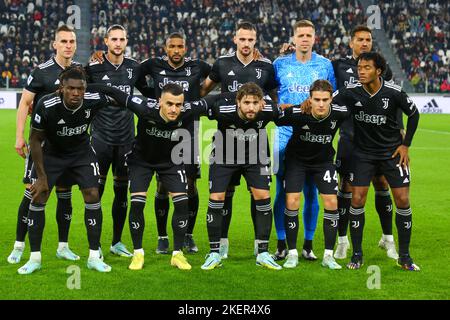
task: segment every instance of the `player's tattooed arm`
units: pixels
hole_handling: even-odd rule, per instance
[[[30,134],[30,147],[32,155],[35,171],[36,169],[37,178],[36,182],[31,186],[32,200],[34,201],[40,197],[48,196],[49,189],[48,187],[47,176],[44,169],[43,159],[42,142],[45,141],[46,136],[44,130],[39,130],[35,128],[32,128]]]
[[[102,51],[98,50],[100,51],[95,51],[91,56],[89,60],[90,63],[95,62],[97,62],[101,64],[104,62],[104,58],[103,57],[104,51]]]

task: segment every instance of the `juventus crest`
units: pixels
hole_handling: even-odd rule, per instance
[[[127,68],[128,75],[128,79],[132,79],[133,75],[133,69],[131,68]]]
[[[187,67],[185,68],[186,72],[186,75],[187,77],[191,76],[191,67]]]
[[[257,79],[260,79],[262,75],[262,70],[260,68],[256,68],[255,70],[257,75],[256,76]]]
[[[383,104],[383,109],[387,109],[389,104],[389,98],[382,98]]]
[[[336,127],[337,121],[336,120],[332,120],[331,123],[331,129],[334,129]]]

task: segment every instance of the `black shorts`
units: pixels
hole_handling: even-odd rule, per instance
[[[243,175],[247,182],[248,187],[252,187],[256,189],[270,190],[271,176],[271,169],[269,166],[260,164],[235,165],[211,164],[209,168],[209,187],[210,193],[220,193],[225,192],[230,184],[232,179]]]
[[[341,177],[348,178],[351,172],[353,167],[352,163],[353,159],[353,154],[354,146],[353,141],[345,138],[340,138],[338,142],[336,158],[336,169]]]
[[[138,152],[135,151],[128,154],[126,160],[126,164],[128,168],[128,176],[130,189],[130,193],[147,192],[152,178],[156,172],[158,179],[167,191],[173,193],[187,193],[187,180],[184,165],[173,165],[165,167],[161,166],[155,166],[142,159]]]
[[[353,171],[351,175],[350,181],[353,186],[369,186],[373,177],[377,175],[384,175],[388,182],[390,187],[393,188],[408,187],[410,183],[410,172],[409,168],[398,167],[397,165],[399,161],[399,156],[393,159],[379,160],[373,160],[362,157],[355,154]]]
[[[184,166],[187,178],[191,180],[196,180],[201,178],[201,169],[200,164],[185,164]]]
[[[37,177],[32,175],[33,163],[31,153],[28,153],[26,158],[25,161],[25,169],[24,176],[22,180],[23,184],[33,184],[35,181]],[[69,172],[64,172],[56,181],[56,186],[65,187],[70,187],[76,184],[76,183],[73,178],[70,174]]]
[[[56,185],[61,186],[70,186],[76,184],[82,189],[94,188],[98,188],[99,166],[93,149],[89,147],[86,151],[62,156],[52,153],[43,153],[44,170],[46,172],[49,189]],[[37,179],[35,168],[33,167],[31,174],[31,180]],[[62,180],[70,181],[70,184],[61,184]]]
[[[120,145],[111,145],[93,137],[91,139],[91,144],[95,151],[98,160],[100,172],[100,176],[107,176],[110,166],[112,167],[113,176],[120,177],[127,177],[128,172],[125,163],[125,154],[131,151],[132,144]]]
[[[286,193],[298,193],[302,192],[306,176],[308,175],[312,176],[320,194],[337,194],[338,188],[337,172],[335,166],[332,162],[311,165],[309,164],[303,163],[295,159],[287,158],[285,162],[285,170],[284,185]]]

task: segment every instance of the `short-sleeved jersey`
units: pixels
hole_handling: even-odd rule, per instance
[[[111,145],[122,145],[131,143],[135,137],[134,128],[134,117],[133,113],[125,108],[119,108],[115,106],[107,106],[99,111],[93,120],[91,128],[91,135],[97,139]],[[124,57],[123,63],[117,66],[113,64],[107,59],[106,55],[103,55],[104,61],[103,63],[94,62],[85,67],[88,78],[88,82],[93,83],[100,83],[115,87],[130,95],[133,94],[135,85],[140,76],[140,64],[133,59]]]
[[[274,65],[277,84],[278,82],[278,103],[283,104],[291,104],[298,105],[308,98],[310,87],[314,81],[321,79],[330,81],[334,89],[336,89],[336,82],[333,67],[330,60],[314,52],[313,52],[310,60],[304,63],[297,60],[295,51],[294,53],[279,57],[274,61]],[[288,126],[278,129],[290,134],[292,133],[292,128]]]
[[[138,116],[137,133],[135,143],[133,148],[133,152],[139,152],[144,160],[155,167],[164,167],[174,165],[171,156],[173,148],[184,139],[181,133],[180,135],[180,130],[184,130],[189,124],[202,115],[206,115],[206,106],[203,100],[191,102],[185,102],[182,108],[181,113],[176,121],[167,122],[161,117],[159,103],[153,99],[141,99],[137,97],[128,96],[126,106]]]
[[[221,164],[239,165],[240,164],[270,164],[270,155],[267,134],[265,127],[270,122],[278,118],[279,114],[279,109],[270,101],[266,101],[263,108],[252,121],[245,120],[239,115],[238,108],[236,104],[236,93],[226,93],[215,96],[207,96],[204,100],[207,106],[209,119],[218,121],[218,130],[214,136],[213,147],[211,155],[215,162]]]
[[[277,83],[275,81],[275,70],[270,60],[263,58],[257,60],[253,60],[246,65],[239,60],[235,52],[228,55],[222,56],[217,59],[213,65],[209,78],[216,83],[221,83],[221,92],[237,92],[242,85],[249,82],[254,82],[260,86],[266,94],[277,87]]]
[[[317,119],[313,116],[302,113],[301,108],[296,106],[285,109],[278,120],[276,121],[277,125],[291,125],[293,128],[293,134],[288,143],[286,153],[286,158],[293,158],[303,163],[312,164],[324,163],[333,161],[335,153],[333,146],[333,140],[336,133],[342,122],[348,118],[350,114],[348,110],[345,106],[331,105],[329,115],[322,119]]]
[[[358,83],[359,80],[357,68],[357,60],[352,56],[347,56],[347,57],[338,59],[332,61],[334,72],[336,77],[337,89],[345,88],[349,84],[353,84]],[[353,122],[351,118],[349,118],[342,124],[339,132],[340,136],[349,140],[353,140]],[[392,81],[392,72],[388,65],[386,65],[386,69],[382,76],[384,80],[388,81]],[[402,114],[400,111],[399,116],[401,120]]]
[[[396,85],[381,79],[381,87],[376,93],[372,95],[367,92],[360,83],[350,84],[344,89],[335,92],[333,103],[341,106],[345,105],[351,111],[354,127],[354,135],[355,151],[362,157],[370,159],[379,160],[390,159],[398,146],[401,145],[403,139],[400,131],[401,125],[398,119],[398,109],[402,110],[408,117],[419,111],[414,103],[402,89]]]
[[[89,148],[89,139],[88,128],[97,111],[110,103],[109,99],[103,94],[96,92],[90,92],[86,91],[81,105],[77,109],[73,110],[66,107],[59,93],[55,93],[44,96],[38,103],[35,109],[35,114],[32,119],[32,125],[33,130],[44,131],[46,136],[44,147],[44,151],[57,154],[59,156],[69,156],[79,152],[85,152],[86,148]]]
[[[56,62],[55,57],[53,57],[45,62],[39,65],[32,71],[27,80],[27,84],[25,87],[25,89],[35,94],[33,102],[33,111],[32,116],[34,116],[36,106],[40,98],[48,94],[53,93],[58,89],[60,82],[59,77],[64,68]],[[71,66],[81,66],[79,62],[72,61]]]

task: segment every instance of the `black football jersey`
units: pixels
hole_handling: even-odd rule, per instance
[[[191,102],[185,102],[180,115],[176,121],[167,122],[160,116],[160,107],[158,101],[151,99],[142,99],[130,96],[127,100],[127,107],[131,110],[138,116],[137,133],[135,143],[133,148],[133,152],[139,152],[146,161],[155,167],[163,167],[173,165],[172,156],[172,149],[178,144],[183,141],[186,133],[190,143],[191,137],[190,133],[186,129],[189,123],[193,121],[202,115],[206,115],[206,105],[203,100]]]
[[[134,117],[133,113],[125,108],[120,108],[113,106],[107,106],[98,112],[92,123],[91,130],[91,135],[96,138],[110,145],[122,145],[131,143],[135,137],[134,126]],[[88,82],[95,83],[100,83],[115,87],[128,94],[132,95],[135,87],[140,76],[141,65],[135,60],[124,56],[123,63],[117,66],[113,64],[107,59],[106,55],[103,55],[104,61],[103,63],[94,62],[85,67],[88,78]]]
[[[286,151],[286,158],[291,157],[301,162],[309,164],[316,164],[329,162],[333,161],[335,153],[333,146],[333,139],[338,129],[345,120],[349,118],[350,113],[345,106],[331,105],[329,115],[322,119],[316,119],[313,115],[309,115],[302,113],[301,108],[296,106],[285,109],[278,120],[276,121],[277,125],[288,125],[293,127],[293,134],[288,143]]]
[[[33,102],[33,109],[32,116],[34,116],[36,106],[40,98],[51,93],[53,93],[58,89],[60,84],[59,77],[64,68],[63,66],[59,65],[56,61],[54,56],[47,61],[39,65],[32,71],[27,80],[27,84],[25,87],[25,89],[35,94]],[[75,65],[81,66],[79,62],[72,61],[72,66]]]
[[[218,130],[214,137],[211,157],[216,163],[221,164],[239,165],[240,164],[263,164],[268,165],[270,162],[270,156],[267,132],[265,128],[268,123],[277,119],[279,115],[279,111],[277,107],[273,105],[271,101],[266,101],[262,111],[260,111],[254,120],[250,121],[244,119],[239,116],[238,107],[236,104],[236,93],[225,93],[215,96],[207,96],[204,100],[207,106],[209,119],[218,121]]]
[[[45,131],[46,138],[44,146],[45,152],[55,153],[59,156],[71,155],[78,152],[83,152],[90,147],[88,129],[91,122],[98,110],[108,105],[111,101],[104,95],[97,92],[90,92],[86,91],[84,97],[82,104],[77,109],[73,110],[66,107],[59,93],[55,93],[44,96],[37,104],[31,125],[34,130]]]
[[[256,60],[252,60],[249,64],[245,65],[239,60],[235,52],[234,53],[219,57],[213,65],[209,78],[213,81],[221,84],[221,92],[237,92],[242,85],[248,82],[254,82],[260,86],[266,94],[267,94],[278,86],[275,77],[275,70],[270,60],[263,58]]]
[[[203,60],[184,58],[184,64],[178,68],[173,68],[168,62],[168,56],[166,56],[144,60],[141,64],[142,70],[142,77],[149,76],[153,79],[155,94],[156,99],[160,97],[162,89],[167,83],[175,83],[179,85],[183,88],[184,92],[185,101],[196,101],[200,99],[200,83],[210,74],[211,66]]]
[[[359,80],[357,68],[357,60],[352,56],[347,56],[347,57],[334,60],[332,62],[333,67],[336,79],[337,87],[338,89],[345,88],[349,84],[356,84]],[[352,119],[348,118],[341,126],[340,131],[340,136],[349,140],[353,140],[354,131]],[[386,65],[386,70],[382,75],[383,79],[387,81],[391,81],[393,76],[392,72],[389,66],[390,65]],[[399,119],[402,119],[402,114],[400,111],[399,115]]]
[[[381,80],[382,84],[378,92],[372,95],[367,92],[360,83],[350,84],[344,89],[336,91],[333,99],[333,103],[341,106],[345,105],[351,111],[354,127],[354,135],[355,151],[367,158],[372,159],[390,159],[397,147],[402,144],[401,125],[398,118],[398,111],[399,109],[409,117],[418,111],[414,103],[400,87],[392,83]]]

